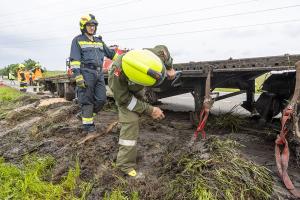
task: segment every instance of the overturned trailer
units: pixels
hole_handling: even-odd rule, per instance
[[[206,80],[209,70],[212,70],[211,77],[211,91],[217,88],[235,88],[240,90],[220,96],[216,96],[213,101],[216,101],[238,95],[242,93],[246,93],[246,99],[241,106],[253,114],[260,114],[262,122],[268,122],[283,109],[294,91],[296,74],[294,64],[300,59],[300,55],[284,55],[282,56],[261,57],[255,58],[233,59],[202,62],[194,62],[174,64],[174,68],[179,71],[178,76],[175,81],[165,80],[160,86],[146,89],[146,95],[149,102],[154,103],[160,99],[186,93],[190,93],[193,95],[195,104],[195,111],[200,111],[204,100],[205,92]],[[65,74],[53,77],[40,79],[40,83],[44,85],[44,89],[49,91],[57,96],[71,100],[75,98],[75,80]],[[262,86],[263,92],[256,102],[254,98],[255,90],[255,79],[265,73],[278,71],[278,73],[272,73],[265,81]],[[105,73],[105,80],[107,84],[107,73]]]
[[[295,82],[295,62],[300,60],[300,55],[285,55],[283,56],[262,57],[256,58],[234,59],[203,62],[195,62],[176,64],[173,66],[177,71],[181,71],[181,76],[175,84],[168,80],[166,80],[160,87],[148,89],[147,95],[149,100],[153,103],[159,99],[189,92],[193,94],[195,105],[195,111],[199,111],[201,109],[204,99],[205,94],[206,80],[209,70],[212,70],[210,87],[211,91],[217,88],[235,88],[241,91],[229,93],[225,95],[215,97],[214,100],[216,101],[244,93],[246,93],[246,98],[242,105],[243,108],[254,114],[258,112],[261,116],[263,121],[269,121],[272,117],[276,115],[283,109],[285,104],[294,92]],[[272,72],[276,71],[279,73],[270,75],[263,84],[262,88],[263,92],[257,101],[254,100],[255,88],[255,79],[260,76],[268,72]]]

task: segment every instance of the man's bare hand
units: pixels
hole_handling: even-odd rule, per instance
[[[174,79],[176,75],[176,71],[172,68],[173,69],[167,70],[167,76],[169,80],[173,80]]]
[[[153,110],[151,116],[153,119],[156,119],[160,120],[164,118],[165,117],[162,110],[158,107],[153,107]]]

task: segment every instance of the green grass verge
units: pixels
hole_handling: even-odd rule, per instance
[[[52,77],[58,75],[63,75],[67,73],[64,71],[47,71],[43,73],[43,74],[45,78],[50,77]]]
[[[15,89],[10,87],[9,87],[4,86],[0,87],[0,120],[5,118],[7,114],[7,113],[20,106],[21,104],[22,103],[18,101],[21,99],[26,95]]]
[[[75,169],[70,169],[66,177],[63,178],[62,182],[58,184],[54,184],[50,182],[43,180],[50,175],[50,170],[54,163],[54,158],[47,157],[28,156],[24,158],[22,165],[18,166],[5,162],[3,158],[0,159],[0,199],[46,199],[50,200],[65,199],[86,199],[87,194],[91,191],[91,184],[84,182],[79,182],[80,167],[77,161]]]
[[[1,86],[3,87],[0,87],[0,103],[15,101],[16,100],[22,96],[24,96],[24,93],[22,93],[19,91],[13,88],[5,86]]]

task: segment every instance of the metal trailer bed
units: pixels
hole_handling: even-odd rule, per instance
[[[181,71],[181,77],[175,82],[166,79],[160,86],[153,88],[146,88],[146,95],[149,102],[154,103],[159,99],[186,93],[192,93],[195,104],[195,111],[200,111],[204,99],[205,87],[205,83],[209,69],[212,69],[211,86],[211,90],[218,88],[235,88],[241,91],[231,93],[221,96],[215,98],[216,101],[237,95],[242,93],[246,93],[246,98],[242,105],[246,109],[251,113],[256,112],[256,106],[254,98],[255,88],[255,79],[261,75],[271,71],[294,70],[295,68],[294,64],[300,59],[300,55],[289,55],[287,54],[282,56],[260,57],[254,58],[234,59],[200,62],[194,62],[174,64],[174,68],[178,71]],[[57,76],[48,78],[40,79],[40,83],[44,85],[46,90],[48,90],[53,93],[57,93],[58,96],[71,100],[75,98],[75,83],[74,79],[70,78],[66,75]],[[282,84],[282,82],[286,80],[287,74],[296,74],[292,71],[287,72],[277,76],[275,78],[271,75],[268,87]],[[293,93],[295,79],[289,82],[291,90],[284,89],[285,96],[292,95]],[[271,110],[266,113],[259,110],[260,115],[270,115]],[[105,79],[107,83],[107,74],[105,74]],[[294,79],[292,75],[290,79]]]

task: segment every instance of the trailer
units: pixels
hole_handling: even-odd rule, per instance
[[[246,98],[242,105],[242,107],[249,111],[252,115],[259,114],[263,122],[268,122],[284,108],[286,101],[290,98],[294,91],[295,83],[295,68],[294,63],[300,60],[300,55],[287,55],[280,56],[262,57],[252,58],[234,59],[200,62],[179,63],[174,65],[174,69],[179,72],[175,81],[166,79],[162,84],[157,87],[151,88],[146,88],[146,97],[150,103],[156,103],[159,99],[187,93],[193,94],[195,105],[195,111],[199,111],[203,104],[205,93],[206,80],[209,70],[212,70],[211,77],[211,92],[216,88],[232,88],[239,89],[239,91],[216,97],[212,100],[216,101],[244,93],[246,93]],[[64,98],[70,101],[76,97],[75,92],[75,80],[66,74],[42,79],[39,80],[40,84],[44,85],[44,89],[49,91],[59,97]],[[254,98],[255,92],[255,79],[260,76],[269,72],[273,72],[266,80],[263,84],[262,88],[263,92],[256,102]],[[105,80],[107,84],[107,70],[105,74]]]

